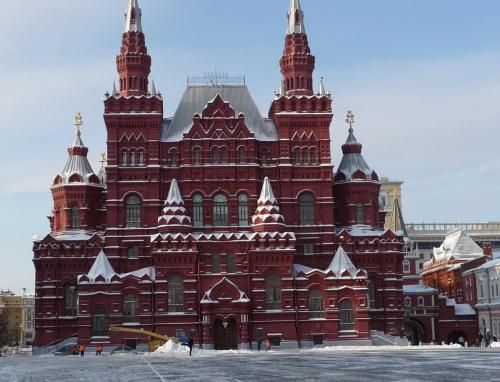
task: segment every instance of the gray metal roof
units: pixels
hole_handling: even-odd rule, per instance
[[[224,101],[228,102],[235,111],[237,115],[242,112],[245,116],[246,126],[254,133],[257,140],[264,141],[276,141],[278,138],[277,130],[272,120],[264,119],[261,115],[246,86],[244,85],[189,85],[186,90],[172,119],[165,119],[162,128],[161,137],[161,141],[174,142],[179,141],[183,138],[183,134],[188,133],[192,126],[194,113],[201,115],[206,105],[218,95],[220,95]]]

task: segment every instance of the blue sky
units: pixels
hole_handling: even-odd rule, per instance
[[[333,93],[335,116],[332,132],[334,165],[340,162],[340,146],[347,137],[344,114],[351,108],[357,116],[355,135],[364,145],[365,160],[382,176],[404,180],[403,205],[406,222],[500,221],[500,188],[498,144],[500,138],[500,2],[492,0],[302,0],[309,41],[317,62],[316,81],[323,75],[327,89]],[[33,290],[32,236],[47,234],[49,227],[46,217],[51,211],[50,182],[66,161],[66,149],[73,137],[72,117],[77,110],[84,115],[83,139],[90,149],[89,156],[97,172],[99,153],[105,150],[105,131],[102,117],[104,93],[116,78],[115,57],[119,49],[127,0],[94,0],[76,1],[54,0],[15,0],[5,5],[0,30],[0,87],[0,156],[2,160],[0,194],[4,205],[0,231],[3,247],[0,253],[0,288]],[[143,13],[143,23],[149,51],[153,58],[152,77],[164,96],[167,116],[172,114],[183,92],[187,76],[217,70],[246,76],[249,88],[262,113],[266,114],[274,92],[280,85],[278,60],[282,52],[288,0],[139,0]]]

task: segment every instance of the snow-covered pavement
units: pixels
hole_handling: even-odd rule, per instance
[[[211,381],[302,381],[306,380],[325,381],[423,381],[427,382],[436,381],[500,381],[500,349],[427,349],[403,348],[395,349],[370,347],[365,350],[343,349],[321,349],[260,352],[218,352],[193,350],[193,357],[189,357],[185,352],[141,355],[104,356],[96,357],[92,354],[88,354],[83,358],[70,356],[62,357],[49,356],[29,357],[0,357],[0,381],[17,382],[25,381],[42,382],[64,381],[77,382],[90,381],[95,382],[148,381]]]

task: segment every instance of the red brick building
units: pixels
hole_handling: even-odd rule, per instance
[[[273,98],[267,118],[262,117],[242,80],[217,76],[207,79],[191,79],[173,117],[163,116],[163,97],[149,81],[151,58],[148,54],[137,0],[129,0],[121,50],[116,60],[120,86],[105,97],[104,116],[107,133],[107,162],[96,176],[87,159],[87,150],[80,136],[81,118],[76,118],[77,134],[64,169],[54,178],[51,190],[55,204],[50,219],[51,233],[34,243],[34,262],[36,270],[36,346],[48,346],[73,337],[89,345],[144,344],[148,338],[107,330],[110,325],[130,325],[173,336],[179,329],[195,334],[195,342],[206,348],[219,349],[254,346],[257,339],[267,337],[276,345],[293,347],[332,343],[368,343],[371,329],[397,336],[403,335],[402,261],[404,253],[402,237],[384,229],[378,199],[380,185],[375,171],[368,166],[361,154],[362,147],[353,135],[353,114],[348,114],[349,131],[339,166],[334,173],[330,149],[330,126],[333,118],[332,99],[322,82],[315,93],[313,83],[315,57],[311,54],[299,0],[291,0],[284,52],[280,62],[283,79],[281,89]]]

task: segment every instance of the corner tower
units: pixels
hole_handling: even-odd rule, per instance
[[[146,239],[157,226],[158,211],[163,198],[160,192],[160,134],[163,118],[163,99],[153,83],[149,87],[149,76],[151,69],[151,58],[148,53],[142,22],[142,15],[138,0],[129,0],[125,16],[125,24],[120,52],[116,58],[117,72],[119,76],[119,91],[114,84],[111,94],[106,93],[104,103],[104,117],[107,133],[107,165],[106,169],[107,195],[107,214],[106,225],[109,235],[106,242],[108,255],[127,257],[127,253],[136,247],[125,237],[133,235]]]

